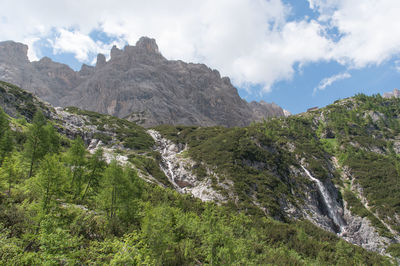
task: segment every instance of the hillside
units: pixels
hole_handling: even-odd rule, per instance
[[[76,108],[53,108],[12,84],[0,82],[0,105],[8,114],[0,113],[0,160],[0,262],[7,264],[39,264],[45,261],[51,264],[130,264],[175,265],[210,264],[221,265],[241,264],[252,265],[326,265],[339,264],[389,265],[396,262],[386,255],[399,256],[399,227],[397,155],[399,99],[359,95],[339,102],[320,110],[286,118],[277,118],[242,128],[170,126],[161,126],[147,130],[129,121]]]
[[[283,109],[275,104],[263,102],[253,102],[249,103],[242,99],[227,77],[221,77],[217,70],[213,70],[203,64],[186,63],[181,61],[168,60],[162,56],[154,39],[143,37],[133,46],[126,46],[123,50],[113,47],[110,53],[111,57],[107,62],[104,55],[98,54],[96,67],[83,65],[80,71],[74,71],[66,65],[54,62],[46,57],[34,62],[30,62],[27,56],[28,46],[10,41],[0,43],[0,79],[18,85],[22,88],[33,93],[54,106],[73,106],[101,113],[128,119],[146,127],[163,124],[212,126],[221,125],[230,127],[235,126],[245,126],[254,121],[261,121],[265,118],[285,115]]]
[[[211,169],[215,174],[210,177],[213,181],[213,187],[228,199],[235,201],[239,209],[257,213],[261,211],[267,215],[282,220],[293,218],[298,219],[308,219],[322,228],[336,233],[347,240],[371,250],[383,252],[392,243],[399,243],[399,183],[399,125],[400,101],[396,98],[385,99],[378,95],[370,97],[363,95],[358,95],[316,111],[286,118],[275,119],[245,128],[228,129],[219,127],[210,128],[176,127],[165,126],[157,128],[164,136],[174,142],[188,144],[183,153],[196,161],[200,166],[195,169],[199,176],[209,174]],[[393,244],[393,248],[399,244]]]

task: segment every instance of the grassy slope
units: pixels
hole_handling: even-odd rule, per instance
[[[343,181],[348,183],[352,180],[341,180],[339,172],[333,171],[330,166],[330,156],[337,156],[342,166],[348,166],[355,183],[359,184],[363,189],[363,195],[368,201],[371,210],[366,209],[360,202],[360,196],[354,188],[347,187],[343,196],[354,213],[364,217],[368,217],[382,235],[391,237],[390,233],[380,220],[386,221],[394,230],[400,231],[398,216],[400,212],[400,157],[394,150],[393,146],[399,143],[400,134],[400,99],[384,99],[379,96],[368,97],[364,95],[358,95],[353,98],[341,101],[320,110],[291,117],[274,119],[244,128],[233,128],[229,129],[220,127],[206,128],[162,126],[156,128],[166,137],[176,142],[188,143],[190,148],[188,152],[192,158],[209,166],[221,174],[229,177],[235,184],[235,190],[241,200],[239,209],[252,210],[251,203],[255,196],[262,205],[267,208],[272,216],[283,217],[278,203],[282,197],[296,205],[295,199],[300,198],[302,186],[308,182],[291,176],[288,170],[290,165],[298,165],[300,158],[305,158],[313,175],[320,179],[331,178],[336,184],[345,188]],[[370,117],[375,111],[381,118],[375,121]]]
[[[323,145],[318,141],[317,134],[309,131],[313,121],[307,117],[293,118],[286,120],[276,120],[242,129],[178,127],[163,127],[159,129],[172,139],[188,142],[192,148],[188,151],[194,159],[216,166],[219,173],[229,175],[235,179],[235,189],[241,200],[240,206],[205,204],[187,195],[180,195],[173,191],[148,184],[133,176],[131,181],[137,191],[129,198],[136,207],[132,218],[128,219],[122,215],[110,220],[99,206],[104,199],[93,197],[82,203],[89,211],[76,205],[66,191],[61,194],[51,211],[47,213],[38,227],[37,222],[40,199],[31,189],[34,179],[21,179],[13,186],[11,197],[2,191],[0,198],[0,248],[0,260],[7,263],[31,264],[46,260],[56,263],[123,263],[144,262],[171,265],[191,265],[197,263],[231,264],[236,263],[261,265],[268,263],[286,265],[349,263],[366,264],[387,264],[386,259],[344,242],[332,234],[325,232],[306,222],[296,222],[284,223],[266,218],[251,204],[249,195],[254,194],[258,200],[267,206],[272,216],[283,218],[278,207],[278,199],[292,197],[291,190],[296,192],[297,181],[287,176],[287,166],[296,162],[290,154],[282,148],[290,141],[296,144],[295,154],[303,156],[314,154],[323,154]],[[134,130],[139,138],[141,153],[148,153],[145,157],[157,159],[157,155],[150,155],[150,143],[140,127],[127,125],[121,120],[74,109],[92,117],[94,125],[117,129],[122,127],[122,141]],[[316,157],[308,161],[312,170],[319,178],[323,178],[326,160]],[[16,149],[19,154],[23,152],[24,132],[20,132],[21,137]],[[146,168],[146,162],[136,153],[131,159],[138,159]],[[248,162],[269,162],[260,168]],[[67,140],[62,153],[67,152],[69,144]],[[29,125],[25,124],[18,127],[25,128]],[[247,212],[252,215],[242,215]]]

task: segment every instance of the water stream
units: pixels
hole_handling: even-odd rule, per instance
[[[317,184],[318,189],[321,194],[326,208],[328,213],[329,218],[331,218],[333,222],[339,229],[339,233],[343,232],[345,227],[345,223],[343,219],[338,210],[339,207],[337,203],[331,196],[329,192],[322,182],[318,179],[312,176],[310,172],[303,166],[301,166],[309,178]]]

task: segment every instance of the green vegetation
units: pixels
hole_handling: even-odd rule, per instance
[[[361,217],[366,217],[370,220],[372,224],[378,231],[380,235],[385,236],[390,238],[394,236],[390,233],[390,232],[375,215],[368,210],[354,194],[354,193],[347,189],[344,192],[343,196],[344,200],[348,203],[351,212]]]
[[[154,144],[154,140],[146,133],[145,129],[139,126],[132,122],[126,120],[111,116],[97,113],[89,111],[82,110],[75,107],[69,107],[65,109],[69,112],[85,116],[88,118],[90,125],[94,125],[98,127],[96,128],[103,131],[106,130],[110,132],[115,134],[117,139],[127,148],[138,150],[149,150]],[[109,135],[102,133],[96,133],[94,138],[102,140],[103,143],[107,144],[113,139]]]
[[[56,137],[42,138],[41,130],[48,129],[50,124],[37,113],[33,122],[21,134],[26,135],[25,141],[15,143],[13,150],[5,156],[0,176],[0,264],[20,264],[25,265],[52,264],[173,265],[188,265],[199,264],[230,265],[234,264],[257,265],[273,264],[278,265],[293,265],[372,264],[389,265],[390,261],[378,255],[349,244],[332,234],[317,228],[309,222],[302,221],[283,223],[261,215],[247,215],[229,204],[220,206],[212,203],[204,203],[187,195],[181,195],[174,191],[144,182],[132,168],[119,166],[115,161],[108,165],[103,162],[101,149],[91,155],[87,153],[80,138],[63,146],[59,136],[54,132]],[[256,156],[255,159],[270,159],[272,164],[276,158],[264,153],[258,153],[258,148],[242,141],[241,134],[250,134],[244,129],[235,129],[228,137],[236,137],[240,149],[234,150],[234,156],[218,162],[227,164],[225,170],[232,166],[234,161],[245,156]],[[285,190],[284,183],[272,177],[268,187]],[[35,131],[39,143],[36,148],[47,152],[31,154],[35,143],[29,140]],[[222,142],[216,152],[220,152],[229,144],[218,138]],[[130,160],[140,160],[146,168],[145,157],[134,157]],[[27,175],[33,158],[35,162],[31,176]],[[216,134],[213,129],[204,129],[203,134]],[[202,160],[210,160],[215,157],[202,157]],[[255,169],[251,177],[257,177]],[[286,158],[284,153],[277,158]]]
[[[240,197],[236,207],[250,214],[261,214],[261,209],[256,206],[255,202],[265,209],[269,216],[285,220],[285,215],[282,210],[282,199],[296,207],[300,203],[305,187],[309,186],[309,179],[300,179],[290,170],[290,166],[299,166],[299,161],[295,158],[305,158],[308,167],[316,177],[322,180],[329,177],[328,164],[325,154],[324,147],[313,130],[312,119],[308,117],[290,117],[285,119],[272,119],[259,124],[254,124],[245,128],[234,128],[212,127],[207,128],[195,127],[184,127],[160,126],[156,128],[166,137],[177,143],[187,143],[190,148],[187,153],[192,158],[199,163],[199,167],[195,169],[197,175],[205,175],[204,166],[211,168],[223,180],[227,176],[234,184],[234,193]],[[289,151],[288,145],[293,144],[293,152]]]
[[[37,101],[31,93],[27,92],[12,84],[0,80],[0,95],[3,95],[2,99],[5,105],[9,105],[20,115],[27,118],[30,122],[32,120],[34,115],[37,110],[41,110],[43,112],[48,112],[50,109],[41,102]]]
[[[360,184],[363,189],[363,196],[367,198],[371,210],[395,230],[400,232],[400,222],[395,217],[400,214],[400,156],[394,150],[394,143],[398,142],[397,137],[400,133],[400,99],[393,98],[385,99],[379,95],[369,96],[359,94],[354,97],[329,106],[323,111],[325,118],[324,125],[325,131],[330,131],[336,138],[334,152],[340,160],[341,164],[350,167],[352,177],[356,183]],[[383,224],[378,221],[373,214],[366,215],[383,235],[387,235],[387,230]],[[352,210],[356,211],[359,207],[354,206]],[[325,149],[331,152],[331,148]]]
[[[392,244],[388,247],[387,251],[393,256],[396,257],[400,257],[400,244]]]
[[[400,138],[400,99],[384,99],[377,95],[370,97],[361,94],[316,111],[286,118],[275,118],[243,128],[176,126],[160,126],[156,129],[174,142],[188,144],[189,149],[179,156],[192,158],[196,163],[194,171],[200,179],[207,176],[208,169],[217,174],[212,179],[213,188],[229,198],[230,194],[219,184],[229,180],[233,182],[234,198],[224,204],[204,203],[188,195],[181,195],[171,189],[167,178],[159,166],[160,154],[151,150],[154,142],[144,129],[129,121],[70,107],[67,111],[85,116],[88,125],[95,125],[99,131],[94,137],[109,145],[122,144],[131,151],[120,150],[141,173],[154,177],[163,187],[143,181],[129,164],[123,167],[114,161],[108,165],[104,162],[102,149],[89,155],[81,138],[70,140],[56,132],[57,121],[48,121],[39,110],[47,114],[52,110],[39,102],[30,94],[11,84],[0,82],[0,93],[15,101],[5,103],[22,116],[9,117],[0,109],[0,264],[35,265],[41,264],[184,265],[210,264],[217,265],[389,265],[390,260],[350,244],[306,221],[291,221],[283,210],[284,206],[301,207],[306,191],[310,191],[312,182],[301,173],[300,162],[319,180],[331,179],[342,188],[343,197],[354,214],[368,218],[381,235],[391,237],[391,233],[381,221],[390,225],[392,229],[399,231],[400,200]],[[345,180],[332,168],[331,155],[337,156],[340,165],[349,168],[341,174],[350,174]],[[358,191],[350,184],[360,184],[371,209],[366,209],[359,199]],[[394,256],[400,257],[399,244],[393,244],[386,249]]]

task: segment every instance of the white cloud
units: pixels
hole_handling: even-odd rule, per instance
[[[314,94],[319,90],[323,90],[327,87],[332,85],[335,82],[346,79],[351,77],[351,75],[349,73],[345,72],[346,73],[342,73],[325,78],[324,79],[320,81],[319,85],[315,88],[314,89],[313,94]]]
[[[372,64],[378,65],[384,61],[389,59],[393,56],[400,53],[400,18],[399,14],[400,6],[400,1],[396,0],[337,0],[333,1],[323,0],[309,0],[310,6],[319,11],[321,15],[319,20],[328,22],[330,27],[336,29],[341,35],[340,40],[336,43],[332,50],[332,55],[335,60],[352,68],[361,68]]]
[[[50,39],[48,40],[51,44],[53,48],[55,54],[64,52],[71,53],[75,54],[76,59],[82,62],[88,61],[88,55],[90,51],[100,50],[96,43],[88,36],[81,33],[80,32],[68,31],[64,29],[59,29],[59,36],[56,37],[54,41]]]
[[[90,53],[95,54],[99,53],[108,54],[113,44],[121,44],[117,42],[113,42],[109,44],[105,44],[99,41],[95,42],[93,39],[86,35],[74,30],[69,31],[64,29],[59,29],[54,39],[48,39],[48,41],[51,45],[53,49],[54,54],[63,53],[70,53],[74,54],[76,59],[81,62],[88,62]]]
[[[161,52],[169,59],[181,59],[187,61],[204,63],[219,70],[222,75],[230,76],[236,85],[241,86],[259,84],[268,92],[277,81],[291,79],[295,73],[294,64],[305,65],[313,62],[326,61],[336,61],[349,68],[360,68],[372,64],[378,64],[400,53],[400,18],[397,13],[400,8],[400,0],[308,0],[311,8],[321,13],[319,19],[299,18],[294,21],[287,20],[292,9],[281,0],[174,0],[120,1],[116,2],[101,0],[68,1],[36,0],[2,0],[0,12],[0,40],[12,39],[30,44],[30,59],[36,59],[38,53],[32,45],[39,39],[44,40],[50,38],[55,53],[68,52],[73,53],[78,60],[86,63],[90,54],[101,52],[107,54],[112,44],[92,40],[89,35],[94,30],[98,30],[116,38],[118,47],[127,42],[133,45],[142,36],[148,36],[156,39]],[[340,37],[338,41],[328,33],[334,29]]]

